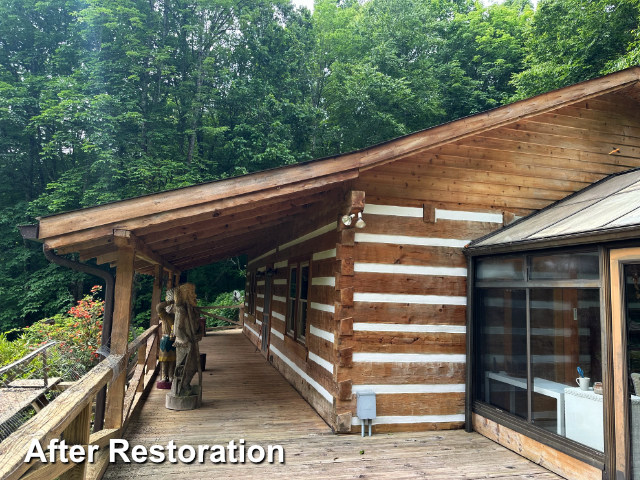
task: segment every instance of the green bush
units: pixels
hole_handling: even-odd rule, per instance
[[[233,291],[219,294],[213,302],[206,304],[202,304],[199,306],[234,305],[233,298]],[[227,318],[232,321],[238,322],[239,316],[239,309],[216,309],[214,310],[209,310],[209,312],[222,317]],[[209,327],[227,326],[232,324],[224,321],[208,317],[206,317],[206,326]],[[241,298],[244,298],[244,291],[240,291]]]

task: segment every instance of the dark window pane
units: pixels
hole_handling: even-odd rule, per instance
[[[290,280],[289,284],[290,292],[289,296],[290,298],[294,298],[296,297],[297,285],[297,272],[296,268],[292,268],[290,272]]]
[[[299,301],[298,323],[297,338],[304,342],[306,334],[307,318],[307,301]]]
[[[597,280],[599,277],[599,257],[598,252],[581,252],[576,253],[553,255],[546,255],[530,257],[530,269],[529,276],[530,280],[555,280],[574,279]]]
[[[300,278],[301,283],[300,298],[304,300],[308,299],[307,298],[308,293],[309,275],[309,267],[307,266],[302,266],[301,269],[301,280]]]
[[[295,311],[295,299],[288,299],[288,303],[287,322],[287,333],[293,333],[294,329]]]
[[[501,258],[481,259],[476,262],[476,280],[481,281],[516,280],[524,280],[524,261],[523,257],[512,257],[508,258]]]
[[[598,450],[604,451],[602,405],[602,397],[593,392],[593,383],[602,381],[602,367],[599,289],[556,288],[552,289],[531,289],[530,296],[531,340],[531,357],[533,378],[532,417],[535,425]],[[578,367],[582,370],[589,388],[585,391],[579,388],[576,380],[579,376]]]
[[[522,290],[496,289],[478,289],[478,332],[476,398],[523,418],[527,419],[526,301],[526,292]]]

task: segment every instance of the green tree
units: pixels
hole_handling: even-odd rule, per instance
[[[526,69],[513,77],[513,83],[517,90],[514,100],[524,98],[589,79],[628,66],[634,55],[627,56],[627,50],[634,45],[640,10],[640,6],[637,1],[573,0],[544,0],[539,2],[534,16],[526,35],[527,48]]]

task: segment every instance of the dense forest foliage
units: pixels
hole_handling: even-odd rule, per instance
[[[509,0],[488,6],[467,0],[316,0],[313,13],[281,0],[0,0],[0,300],[0,331],[31,324],[38,319],[64,311],[87,293],[96,280],[47,263],[38,245],[23,243],[15,225],[33,222],[39,216],[349,151],[639,63],[640,55],[640,0],[540,0],[535,8],[529,0]],[[201,296],[211,299],[242,284],[243,258],[189,272]],[[148,319],[150,278],[139,277],[135,307],[139,324]]]

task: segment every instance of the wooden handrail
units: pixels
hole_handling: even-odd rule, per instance
[[[123,413],[123,418],[126,420],[129,416],[136,392],[138,391],[140,382],[144,375],[146,363],[150,354],[153,350],[153,346],[158,339],[158,337],[154,336],[147,341],[147,346],[144,358],[144,363],[138,363],[135,373],[130,383],[125,395]]]
[[[155,333],[160,326],[162,322],[158,325],[151,326],[140,335],[128,344],[127,352],[127,356],[133,354],[151,335]]]
[[[113,380],[126,368],[128,357],[139,348],[153,334],[158,330],[159,324],[149,328],[134,340],[128,344],[127,355],[110,355],[106,358],[68,389],[61,394],[21,427],[0,443],[0,479],[17,479],[29,469],[31,465],[23,461],[32,441],[37,438],[44,449],[53,438],[59,438],[62,433],[83,411],[90,404],[97,393],[104,385]]]
[[[224,306],[199,306],[195,308],[202,310],[213,309],[236,309],[240,308],[244,305],[242,304],[236,304],[238,305]]]
[[[119,373],[126,365],[126,358],[121,355],[109,355],[74,385],[59,396],[36,415],[8,437],[0,445],[0,479],[17,478],[31,466],[23,461],[33,439],[39,440],[42,445],[48,444],[53,438],[59,438],[65,429],[86,406],[103,386],[114,378],[114,373]]]
[[[29,361],[53,345],[57,343],[57,341],[51,341],[26,355],[10,364],[0,368],[0,375],[3,375],[12,369],[20,365]]]

